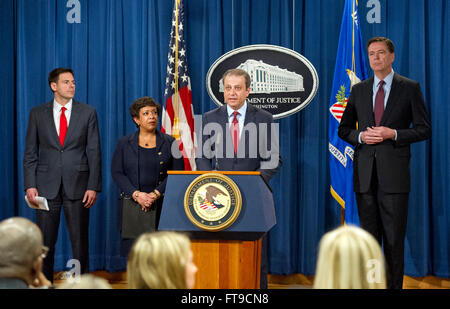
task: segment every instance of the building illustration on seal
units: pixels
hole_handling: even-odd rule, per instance
[[[279,67],[264,63],[263,61],[258,61],[253,59],[249,59],[242,63],[237,68],[245,70],[250,76],[252,81],[251,84],[251,94],[263,93],[292,92],[300,92],[305,90],[303,86],[303,76]],[[219,85],[219,91],[224,92],[223,81],[220,78]]]

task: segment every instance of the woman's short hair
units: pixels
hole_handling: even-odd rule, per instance
[[[136,289],[187,289],[186,278],[186,269],[188,261],[190,248],[190,240],[186,235],[174,232],[169,232],[164,231],[160,232],[146,233],[140,236],[133,245],[127,261],[127,278],[129,288]]]
[[[159,117],[160,113],[160,104],[156,103],[154,99],[150,97],[144,96],[134,101],[130,107],[129,106],[129,111],[132,118],[132,119],[137,118],[139,118],[139,115],[140,109],[146,106],[152,106],[156,107],[158,115]]]
[[[380,246],[373,236],[361,228],[354,226],[343,226],[325,234],[320,241],[319,252],[315,277],[314,282],[314,288],[323,289],[383,289],[386,287],[384,259]]]

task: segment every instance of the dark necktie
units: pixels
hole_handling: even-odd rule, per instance
[[[62,146],[63,146],[65,137],[67,132],[67,119],[65,115],[65,112],[66,108],[64,107],[61,108],[60,124],[59,137],[61,145]]]
[[[239,123],[236,116],[240,114],[236,111],[233,112],[234,117],[232,121],[232,123],[230,129],[232,137],[234,149],[234,153],[236,156],[239,140]]]
[[[376,126],[379,126],[384,112],[384,105],[385,95],[383,85],[384,85],[384,81],[382,79],[379,83],[379,87],[375,98],[374,113],[375,122]]]

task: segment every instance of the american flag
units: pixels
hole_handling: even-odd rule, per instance
[[[185,170],[196,170],[195,162],[194,117],[193,111],[191,86],[187,63],[186,46],[184,38],[184,19],[183,0],[175,0],[170,38],[168,57],[167,72],[162,120],[162,131],[176,138],[184,158],[185,166]]]

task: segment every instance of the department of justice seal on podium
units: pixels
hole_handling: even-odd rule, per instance
[[[214,173],[207,173],[195,178],[189,186],[185,193],[184,202],[185,211],[189,220],[196,226],[207,231],[219,231],[227,228],[233,224],[240,214],[242,203],[241,195],[239,189],[232,179],[222,174]]]

